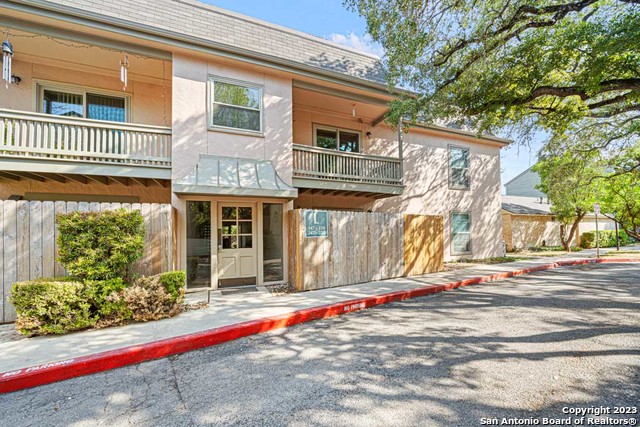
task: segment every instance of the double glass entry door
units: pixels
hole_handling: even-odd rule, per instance
[[[258,269],[258,246],[262,244],[262,270],[263,282],[279,281],[283,279],[283,204],[264,203],[259,213],[257,204],[214,203],[207,201],[187,201],[187,240],[186,244],[187,258],[187,284],[189,288],[212,287],[213,268],[217,265],[218,287],[252,285],[257,283]],[[262,230],[257,229],[257,217],[262,214]],[[212,233],[216,233],[217,247],[212,246]]]

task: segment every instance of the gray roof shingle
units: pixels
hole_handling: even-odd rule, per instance
[[[539,201],[542,198],[534,197],[508,196],[502,195],[502,209],[513,214],[526,215],[552,215],[551,210],[551,204]]]
[[[384,69],[379,59],[375,57],[302,32],[269,23],[193,0],[108,0],[98,1],[76,0],[52,0],[45,2],[48,7],[64,6],[76,9],[80,12],[88,12],[122,20],[149,26],[227,46],[232,50],[239,49],[290,61],[382,84],[386,83]]]

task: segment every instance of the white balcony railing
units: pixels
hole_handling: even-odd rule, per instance
[[[23,159],[31,159],[133,165],[171,168],[171,129],[163,127],[111,122],[77,118],[71,118],[28,112],[0,109],[0,157],[13,157]]]
[[[402,186],[402,161],[397,158],[350,153],[334,150],[294,144],[293,149],[293,171],[294,177],[357,183],[391,185]]]

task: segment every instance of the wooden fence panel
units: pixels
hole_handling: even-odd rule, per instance
[[[15,321],[15,310],[9,301],[11,287],[15,282],[45,277],[65,276],[66,272],[63,267],[57,262],[58,250],[57,240],[59,233],[55,224],[55,218],[57,214],[77,211],[86,212],[92,211],[96,212],[123,208],[129,211],[140,210],[143,215],[146,232],[144,254],[142,260],[136,263],[134,269],[139,274],[155,274],[173,269],[175,257],[173,252],[174,242],[172,221],[173,217],[173,208],[167,204],[144,204],[48,201],[0,201],[0,323]]]
[[[412,276],[441,271],[444,266],[443,221],[442,217],[438,216],[410,215],[405,215],[404,220],[404,243],[405,247],[404,256],[404,274],[407,276]]]
[[[297,290],[311,290],[439,271],[443,268],[443,252],[442,217],[436,216],[410,215],[370,212],[328,211],[328,228],[326,237],[305,237],[305,208],[289,212],[289,231],[288,235],[289,253],[289,281]]]

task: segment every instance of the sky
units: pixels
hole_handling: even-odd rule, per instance
[[[317,36],[367,52],[381,55],[382,51],[380,47],[374,44],[366,33],[366,21],[356,13],[348,11],[343,5],[342,0],[200,0],[213,5]],[[528,145],[519,144],[516,140],[512,145],[502,149],[501,158],[501,175],[503,184],[534,164],[536,160],[536,154],[542,143],[541,136]]]

